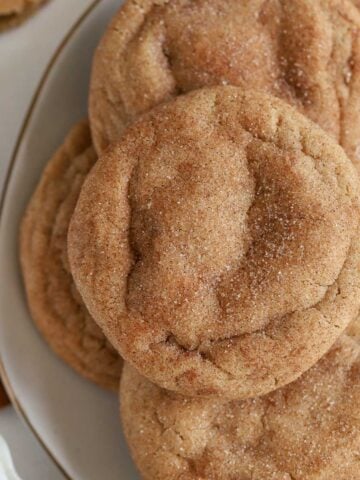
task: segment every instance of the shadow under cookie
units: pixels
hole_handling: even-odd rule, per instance
[[[29,307],[34,321],[42,334],[53,350],[78,372],[98,384],[113,390],[117,388],[122,365],[122,361],[91,317],[76,288],[70,272],[67,257],[67,235],[69,223],[83,182],[96,160],[96,155],[92,147],[88,123],[84,121],[73,128],[60,148],[46,166],[39,183],[33,195],[21,224],[20,245],[21,263]]]

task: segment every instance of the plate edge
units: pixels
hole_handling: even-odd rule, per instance
[[[23,121],[10,157],[10,161],[7,167],[2,191],[0,195],[0,228],[3,220],[3,211],[11,178],[18,154],[25,132],[32,117],[33,112],[41,93],[55,63],[65,47],[72,38],[80,26],[85,20],[96,8],[103,0],[94,0],[83,12],[70,28],[51,56],[45,68],[25,114]],[[70,476],[44,441],[33,425],[17,397],[13,389],[2,360],[0,351],[0,374],[2,382],[14,408],[30,430],[33,435],[54,465],[55,465],[66,480],[75,480]]]

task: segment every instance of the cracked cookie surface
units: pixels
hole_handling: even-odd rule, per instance
[[[190,93],[155,109],[128,128],[120,142],[102,156],[85,182],[69,230],[69,256],[75,281],[91,313],[118,351],[142,373],[160,386],[189,395],[222,395],[228,398],[239,399],[266,393],[295,379],[322,356],[356,315],[360,304],[359,251],[359,181],[353,166],[340,147],[317,126],[284,102],[265,94],[233,87],[213,87]]]
[[[32,197],[21,224],[20,243],[21,263],[29,307],[34,321],[41,333],[53,350],[78,372],[101,386],[117,390],[122,363],[119,356],[106,339],[101,330],[91,317],[76,288],[70,272],[67,255],[67,233],[70,220],[83,182],[97,158],[92,146],[88,122],[82,122],[73,128],[60,148],[46,166],[39,183]]]
[[[0,31],[17,25],[30,16],[39,6],[48,0],[0,0]]]
[[[284,99],[321,126],[341,144],[354,163],[360,166],[360,13],[348,0],[196,0],[128,0],[109,26],[96,52],[93,67],[90,94],[90,119],[95,148],[99,152],[119,137],[125,126],[140,114],[182,93],[205,86],[227,84],[262,90]]]
[[[120,407],[123,426],[134,460],[145,480],[339,480],[358,480],[360,468],[360,323],[358,319],[318,363],[296,381],[266,396],[240,402],[225,402],[207,399],[198,399],[180,396],[159,388],[141,376],[129,365],[125,363],[120,390]]]

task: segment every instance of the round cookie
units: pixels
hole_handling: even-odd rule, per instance
[[[67,256],[67,233],[69,224],[83,181],[96,160],[96,155],[92,147],[88,122],[82,122],[73,128],[60,148],[47,165],[27,209],[21,225],[20,242],[20,251],[21,263],[29,307],[35,323],[46,340],[53,350],[79,373],[100,385],[112,389],[117,389],[122,362],[119,356],[106,339],[102,332],[89,314],[75,286],[69,268]]]
[[[358,480],[360,469],[359,447],[360,443],[360,330],[358,321],[356,338],[344,334],[327,355],[295,382],[266,396],[240,402],[225,402],[206,399],[198,399],[180,396],[159,388],[141,376],[129,365],[125,364],[120,391],[121,414],[124,431],[134,459],[145,480],[345,480]]]
[[[117,139],[125,126],[140,114],[177,95],[205,86],[229,84],[262,90],[279,97],[295,106],[329,133],[342,145],[350,158],[360,169],[360,14],[349,0],[242,0],[133,0],[128,0],[111,22],[98,48],[94,60],[89,101],[90,121],[95,147],[99,153]]]
[[[26,19],[43,3],[47,0],[0,0],[0,31],[11,27],[16,26]]]
[[[186,395],[221,396],[230,399],[242,399],[266,393],[294,380],[313,365],[330,347],[358,312],[360,306],[359,183],[354,167],[339,146],[317,126],[283,101],[263,93],[232,87],[214,87],[192,92],[154,109],[127,129],[120,142],[102,156],[85,182],[69,230],[69,257],[75,281],[91,313],[116,349],[146,377],[163,387]]]

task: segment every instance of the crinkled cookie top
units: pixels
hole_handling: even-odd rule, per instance
[[[182,93],[205,86],[228,84],[264,90],[283,99],[296,107],[332,135],[344,148],[357,166],[360,161],[360,13],[348,0],[173,0],[128,0],[114,18],[97,50],[93,67],[90,100],[90,117],[95,146],[98,152],[117,139],[125,126],[140,114],[161,103]]]
[[[355,480],[359,479],[360,411],[360,323],[358,319],[324,358],[295,382],[266,396],[246,401],[228,403],[217,400],[186,398],[161,389],[142,377],[129,365],[125,365],[121,386],[120,402],[123,427],[134,459],[145,480],[271,480]]]
[[[265,94],[233,87],[215,87],[190,93],[154,110],[127,130],[118,144],[104,154],[86,180],[70,227],[69,254],[75,281],[91,313],[120,353],[141,372],[159,385],[189,395],[218,395],[239,399],[266,393],[293,380],[310,367],[324,354],[356,314],[360,305],[359,250],[358,233],[359,215],[358,180],[355,170],[341,148],[318,127],[284,102]]]
[[[104,387],[117,390],[123,361],[109,343],[100,328],[93,320],[75,286],[69,267],[67,251],[67,234],[70,222],[83,182],[97,158],[92,145],[88,122],[82,122],[72,127],[63,144],[49,161],[44,170],[40,180],[28,206],[21,225],[20,244],[20,256],[29,307],[35,323],[53,350],[69,364],[81,374]]]

